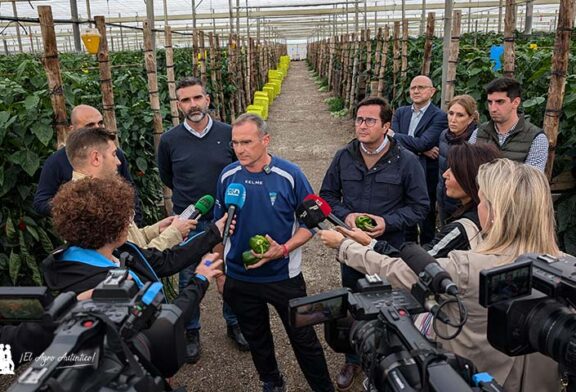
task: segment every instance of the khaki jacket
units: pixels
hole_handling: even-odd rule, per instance
[[[184,240],[180,231],[174,227],[171,226],[167,227],[161,234],[160,232],[158,223],[139,229],[132,219],[128,228],[128,241],[132,242],[141,248],[153,248],[162,251],[166,249],[171,248]],[[88,176],[74,170],[72,176],[72,182],[86,177]]]
[[[506,255],[489,255],[468,251],[452,251],[447,258],[437,259],[438,263],[449,273],[460,291],[462,300],[468,311],[468,319],[460,334],[455,339],[448,341],[437,338],[442,344],[443,348],[471,360],[480,372],[488,372],[509,392],[550,392],[559,390],[559,376],[557,364],[552,360],[538,353],[516,357],[509,357],[493,348],[487,341],[487,310],[479,305],[479,272],[484,269],[507,264],[511,257]],[[338,260],[363,273],[376,274],[387,278],[392,286],[410,289],[417,279],[416,274],[399,258],[394,258],[379,254],[347,238],[341,244],[338,253]],[[459,319],[457,307],[450,304],[444,310],[453,321]],[[437,327],[442,335],[447,335],[454,330],[448,331],[444,324],[438,322]]]

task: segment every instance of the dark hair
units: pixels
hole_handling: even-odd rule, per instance
[[[94,127],[92,128],[81,128],[70,133],[66,142],[66,154],[70,163],[74,166],[83,161],[86,160],[90,148],[105,148],[109,141],[116,141],[116,133],[107,129],[98,127]]]
[[[199,78],[193,77],[187,77],[182,79],[181,79],[177,82],[175,90],[176,92],[181,89],[184,88],[197,85],[202,87],[203,94],[207,94],[206,90],[203,83],[202,82]]]
[[[121,178],[85,178],[77,181],[71,181],[63,185],[52,200],[52,210],[53,224],[56,231],[69,244],[88,249],[98,249],[105,245],[117,241],[122,233],[126,230],[133,217],[134,197],[134,191],[131,185]]]
[[[486,94],[491,94],[497,92],[506,92],[511,101],[518,97],[521,97],[522,90],[521,85],[518,81],[512,78],[502,77],[503,78],[498,78],[488,83],[485,87]]]
[[[487,143],[472,144],[466,143],[450,146],[447,157],[447,164],[457,182],[465,193],[471,197],[472,201],[463,206],[453,216],[458,216],[469,209],[474,208],[480,203],[478,192],[477,176],[479,167],[483,164],[502,157],[500,150],[495,145]]]
[[[380,106],[380,118],[383,124],[390,122],[392,118],[392,110],[390,106],[386,100],[380,97],[368,97],[359,102],[356,109],[356,114],[361,106],[368,106],[373,105]]]

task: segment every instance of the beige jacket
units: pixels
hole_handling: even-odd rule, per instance
[[[132,242],[141,248],[154,248],[161,251],[168,249],[182,242],[183,238],[181,232],[173,226],[168,226],[161,234],[160,232],[158,223],[139,229],[132,219],[128,228],[128,241]],[[74,170],[72,176],[72,182],[86,177],[88,176]]]
[[[508,392],[536,392],[559,391],[558,365],[552,360],[538,353],[517,357],[509,357],[493,348],[487,341],[487,310],[479,305],[479,274],[481,270],[505,264],[510,260],[510,256],[481,254],[471,251],[451,251],[448,258],[438,259],[438,263],[449,273],[461,292],[461,298],[468,311],[468,319],[460,334],[455,339],[448,341],[439,339],[444,349],[470,359],[481,372],[489,372]],[[394,258],[379,254],[368,248],[348,239],[341,243],[338,253],[338,260],[363,273],[376,274],[387,278],[392,286],[410,289],[417,279],[415,273],[399,258]],[[457,307],[451,304],[446,307],[446,314],[453,320],[459,319]],[[437,323],[438,329],[442,335],[449,335],[453,330],[448,331],[443,323]]]

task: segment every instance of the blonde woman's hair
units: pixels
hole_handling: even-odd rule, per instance
[[[485,253],[505,253],[515,257],[528,252],[545,253],[556,256],[560,255],[555,236],[555,223],[553,207],[549,185],[545,175],[536,168],[506,159],[498,159],[480,166],[477,178],[480,192],[483,196],[488,208],[489,216],[489,228],[485,229],[484,239],[476,250]]]

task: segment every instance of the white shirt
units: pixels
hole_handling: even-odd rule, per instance
[[[188,124],[186,120],[184,120],[183,124],[184,126],[190,133],[199,138],[202,138],[207,135],[211,128],[213,124],[213,122],[212,118],[208,115],[207,115],[209,120],[208,121],[207,126],[200,132],[199,132],[195,130]]]
[[[414,106],[414,105],[411,106],[412,114],[409,127],[408,135],[414,137],[414,134],[417,127],[423,115],[430,105],[432,101],[429,101],[428,104],[419,110],[417,110]]]

